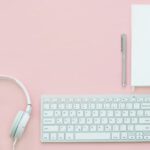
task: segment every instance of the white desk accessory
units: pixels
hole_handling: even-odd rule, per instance
[[[10,137],[12,138],[13,142],[13,150],[15,150],[15,148],[16,142],[20,139],[23,134],[25,130],[27,125],[30,118],[31,113],[32,109],[30,96],[28,91],[23,83],[17,79],[11,76],[4,75],[0,75],[0,80],[8,80],[12,82],[13,82],[18,85],[18,86],[24,93],[26,97],[27,104],[26,106],[26,110],[24,111],[20,110],[16,116],[16,118],[15,118],[10,131]]]
[[[150,86],[150,5],[133,5],[132,8],[132,53],[131,68],[132,66],[131,73],[131,85],[136,87],[137,86]]]
[[[150,95],[133,95],[110,95],[88,96],[42,96],[41,105],[41,141],[44,142],[146,142],[150,141]]]

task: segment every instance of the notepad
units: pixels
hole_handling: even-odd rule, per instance
[[[131,51],[132,49],[131,56],[131,85],[134,86],[150,86],[150,5],[132,5],[132,46]]]

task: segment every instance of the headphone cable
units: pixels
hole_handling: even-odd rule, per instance
[[[16,145],[17,141],[17,139],[14,139],[13,144],[13,150],[15,150]]]

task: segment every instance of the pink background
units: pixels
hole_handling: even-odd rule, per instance
[[[131,5],[139,2],[146,3],[150,3],[150,0],[52,0],[0,0],[0,73],[15,76],[24,82],[27,86],[31,94],[33,105],[33,111],[30,123],[23,137],[17,146],[17,150],[25,150],[29,149],[42,150],[57,150],[61,149],[68,150],[74,149],[99,150],[120,150],[118,149],[127,150],[146,150],[150,148],[150,144],[132,144],[104,144],[100,143],[94,144],[40,144],[40,96],[43,94],[89,94],[112,93],[131,93],[130,80],[130,57],[131,33],[130,29]],[[15,85],[8,82],[1,81],[0,86],[0,113],[0,150],[12,150],[12,143],[9,137],[9,131],[12,121],[18,110],[25,108],[25,101],[23,95]],[[128,37],[128,84],[127,88],[121,88],[121,63],[120,40],[120,34],[123,32],[127,33]],[[136,92],[149,93],[150,89],[141,88],[136,90]]]

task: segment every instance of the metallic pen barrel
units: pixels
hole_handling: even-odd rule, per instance
[[[126,61],[127,57],[126,59],[127,55],[127,38],[126,34],[122,34],[121,37],[121,45],[122,59],[122,86],[125,87],[127,83],[126,76],[126,63],[127,59]]]

